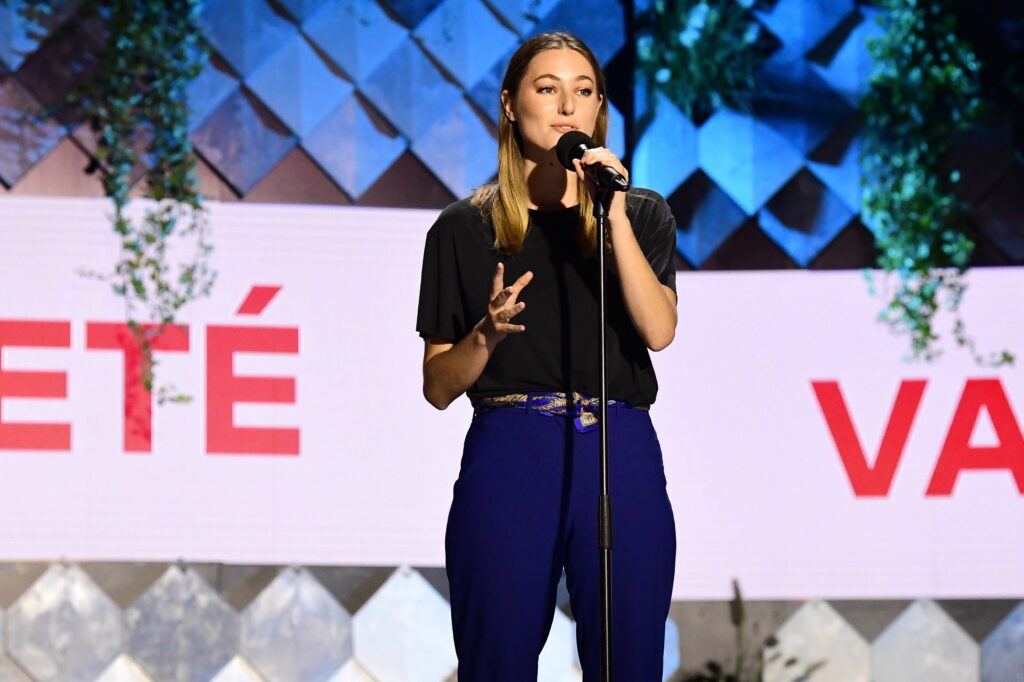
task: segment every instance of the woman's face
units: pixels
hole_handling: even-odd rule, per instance
[[[560,137],[569,130],[578,129],[592,137],[602,99],[596,88],[595,73],[587,59],[580,53],[570,48],[544,50],[532,59],[514,97],[507,91],[502,91],[502,102],[506,115],[517,124],[524,144],[524,155],[529,158],[536,158],[554,149]]]

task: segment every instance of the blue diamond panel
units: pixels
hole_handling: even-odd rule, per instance
[[[861,176],[859,160],[860,152],[860,136],[856,135],[843,143],[837,158],[819,161],[812,160],[807,163],[810,170],[854,213],[859,213],[861,209]]]
[[[659,93],[656,100],[654,118],[643,134],[634,152],[632,163],[633,182],[639,186],[651,188],[667,197],[698,168],[698,140],[697,129],[671,101]]]
[[[301,24],[314,15],[328,0],[278,0],[279,4],[288,12],[292,19]]]
[[[220,172],[237,191],[244,195],[278,163],[295,144],[295,139],[258,101],[254,101],[240,89],[233,94],[192,133],[191,138],[196,148],[210,164]]]
[[[605,146],[621,158],[626,155],[625,122],[623,116],[609,98],[608,103],[608,131]]]
[[[757,11],[756,15],[772,33],[781,39],[783,45],[778,55],[790,59],[800,59],[824,38],[845,18],[854,10],[853,0],[779,0],[769,11]]]
[[[0,63],[13,71],[17,69],[27,55],[37,47],[38,43],[30,38],[27,29],[19,19],[19,10],[24,4],[24,0],[14,0],[9,4],[0,4]]]
[[[817,256],[852,219],[854,214],[818,180],[808,172],[801,172],[759,213],[759,224],[762,230],[800,266],[805,267]]]
[[[353,90],[353,86],[330,69],[302,36],[296,33],[271,57],[262,63],[246,80],[247,85],[301,138],[311,133]]]
[[[699,156],[701,168],[751,216],[803,165],[803,156],[785,139],[766,124],[752,117],[723,108],[705,122],[699,132]]]
[[[864,18],[851,33],[825,66],[815,64],[811,65],[824,79],[837,92],[852,106],[857,106],[860,100],[868,90],[869,78],[873,63],[872,59],[867,49],[867,41],[881,37],[884,32],[877,20],[879,12],[863,6],[860,11]]]
[[[768,61],[759,73],[759,85],[754,102],[754,108],[759,119],[768,123],[804,155],[810,154],[839,124],[854,114],[853,109],[819,77],[808,62],[785,60],[777,57]]]
[[[200,24],[205,36],[210,43],[241,76],[245,77],[285,42],[297,29],[293,24],[271,9],[266,0],[205,0],[201,15]]]
[[[409,140],[416,141],[427,132],[436,120],[447,115],[461,97],[461,90],[446,80],[418,45],[407,39],[383,62],[369,79],[361,85],[361,90],[373,103]]]
[[[36,50],[53,30],[63,22],[76,10],[79,0],[73,2],[57,3],[53,13],[44,19],[41,26],[35,27],[30,30],[21,19],[21,12],[29,3],[25,0],[6,0],[0,3],[0,72],[5,68],[15,72],[26,58]]]
[[[37,113],[41,107],[11,75],[0,75],[0,181],[10,187],[55,146],[64,135],[64,128],[51,119],[40,117]]]
[[[464,100],[460,100],[452,112],[444,118],[437,121],[426,134],[413,145],[413,151],[443,182],[456,197],[467,196],[473,189],[489,180],[497,170],[497,143],[478,116]]]
[[[178,682],[208,682],[231,661],[239,643],[239,616],[193,569],[172,567],[123,613],[127,631],[125,651],[153,680],[174,680]]]
[[[605,65],[625,44],[625,14],[620,2],[605,0],[578,0],[573,2],[563,2],[557,5],[536,27],[531,34],[555,30],[569,31],[577,36],[591,48],[601,65]]]
[[[491,0],[490,5],[510,24],[522,35],[529,33],[535,24],[546,16],[553,8],[559,4],[559,0]]]
[[[502,80],[506,66],[514,51],[511,50],[497,61],[488,71],[467,93],[470,98],[493,123],[497,125],[501,112],[500,97]]]
[[[688,261],[699,268],[748,217],[743,210],[724,192],[704,174],[698,172],[683,185],[673,197],[673,206],[678,223],[676,249]]]
[[[1011,682],[1024,680],[1024,602],[1022,602],[986,637],[982,644],[981,653],[981,674],[983,682]]]
[[[335,679],[334,674],[352,655],[353,642],[350,616],[333,597],[307,570],[295,568],[285,570],[242,612],[239,653],[267,680],[285,680],[325,682]]]
[[[383,131],[374,123],[357,96],[351,95],[301,144],[319,164],[352,198],[358,198],[371,186],[406,149],[407,143],[401,136]]]
[[[387,4],[389,8],[393,13],[397,14],[404,25],[410,27],[415,27],[439,5],[442,0],[388,0]]]
[[[479,0],[445,0],[419,25],[414,34],[424,48],[440,62],[466,88],[470,87],[483,77],[492,66],[517,43],[516,35],[503,26],[489,9]]]
[[[304,31],[311,41],[327,54],[350,78],[360,83],[374,72],[377,68],[406,37],[408,33],[404,27],[394,21],[372,0],[328,0],[323,7],[302,25]]]
[[[224,66],[220,65],[216,59],[210,58],[198,76],[187,88],[187,98],[189,110],[189,126],[192,131],[197,127],[238,88],[239,82]]]

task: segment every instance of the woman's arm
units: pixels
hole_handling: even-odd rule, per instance
[[[672,289],[660,283],[638,243],[629,220],[624,213],[616,217],[609,216],[612,252],[617,268],[626,309],[633,324],[644,343],[653,351],[661,351],[673,341],[677,324],[676,295]]]
[[[661,351],[673,341],[677,322],[676,295],[672,289],[661,284],[651,267],[636,238],[630,221],[625,212],[625,192],[615,192],[608,213],[608,227],[613,254],[628,315],[641,338],[650,350]],[[583,170],[584,166],[597,163],[611,166],[628,179],[628,172],[614,153],[604,147],[587,150],[581,160],[574,161],[579,177],[585,181],[592,195],[595,189]]]
[[[438,409],[443,410],[477,381],[498,343],[511,333],[516,334],[526,331],[524,325],[510,324],[510,320],[525,308],[525,302],[517,302],[518,293],[532,280],[532,272],[527,272],[507,288],[503,286],[504,265],[499,263],[496,269],[487,313],[464,338],[456,343],[435,339],[425,339],[423,374],[423,393],[428,402]]]

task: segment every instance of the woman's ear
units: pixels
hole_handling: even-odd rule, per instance
[[[503,90],[501,93],[501,102],[504,115],[511,122],[515,122],[514,114],[513,114],[511,98],[507,90]]]

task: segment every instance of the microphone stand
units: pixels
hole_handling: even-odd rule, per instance
[[[612,650],[611,627],[612,593],[612,571],[611,552],[612,548],[611,501],[609,490],[608,455],[607,370],[606,327],[606,268],[605,264],[607,209],[614,192],[599,188],[595,194],[593,214],[597,222],[597,249],[598,259],[600,386],[598,399],[600,410],[600,489],[598,501],[598,545],[600,553],[600,573],[602,613],[601,623],[602,637],[602,682],[612,682]]]

